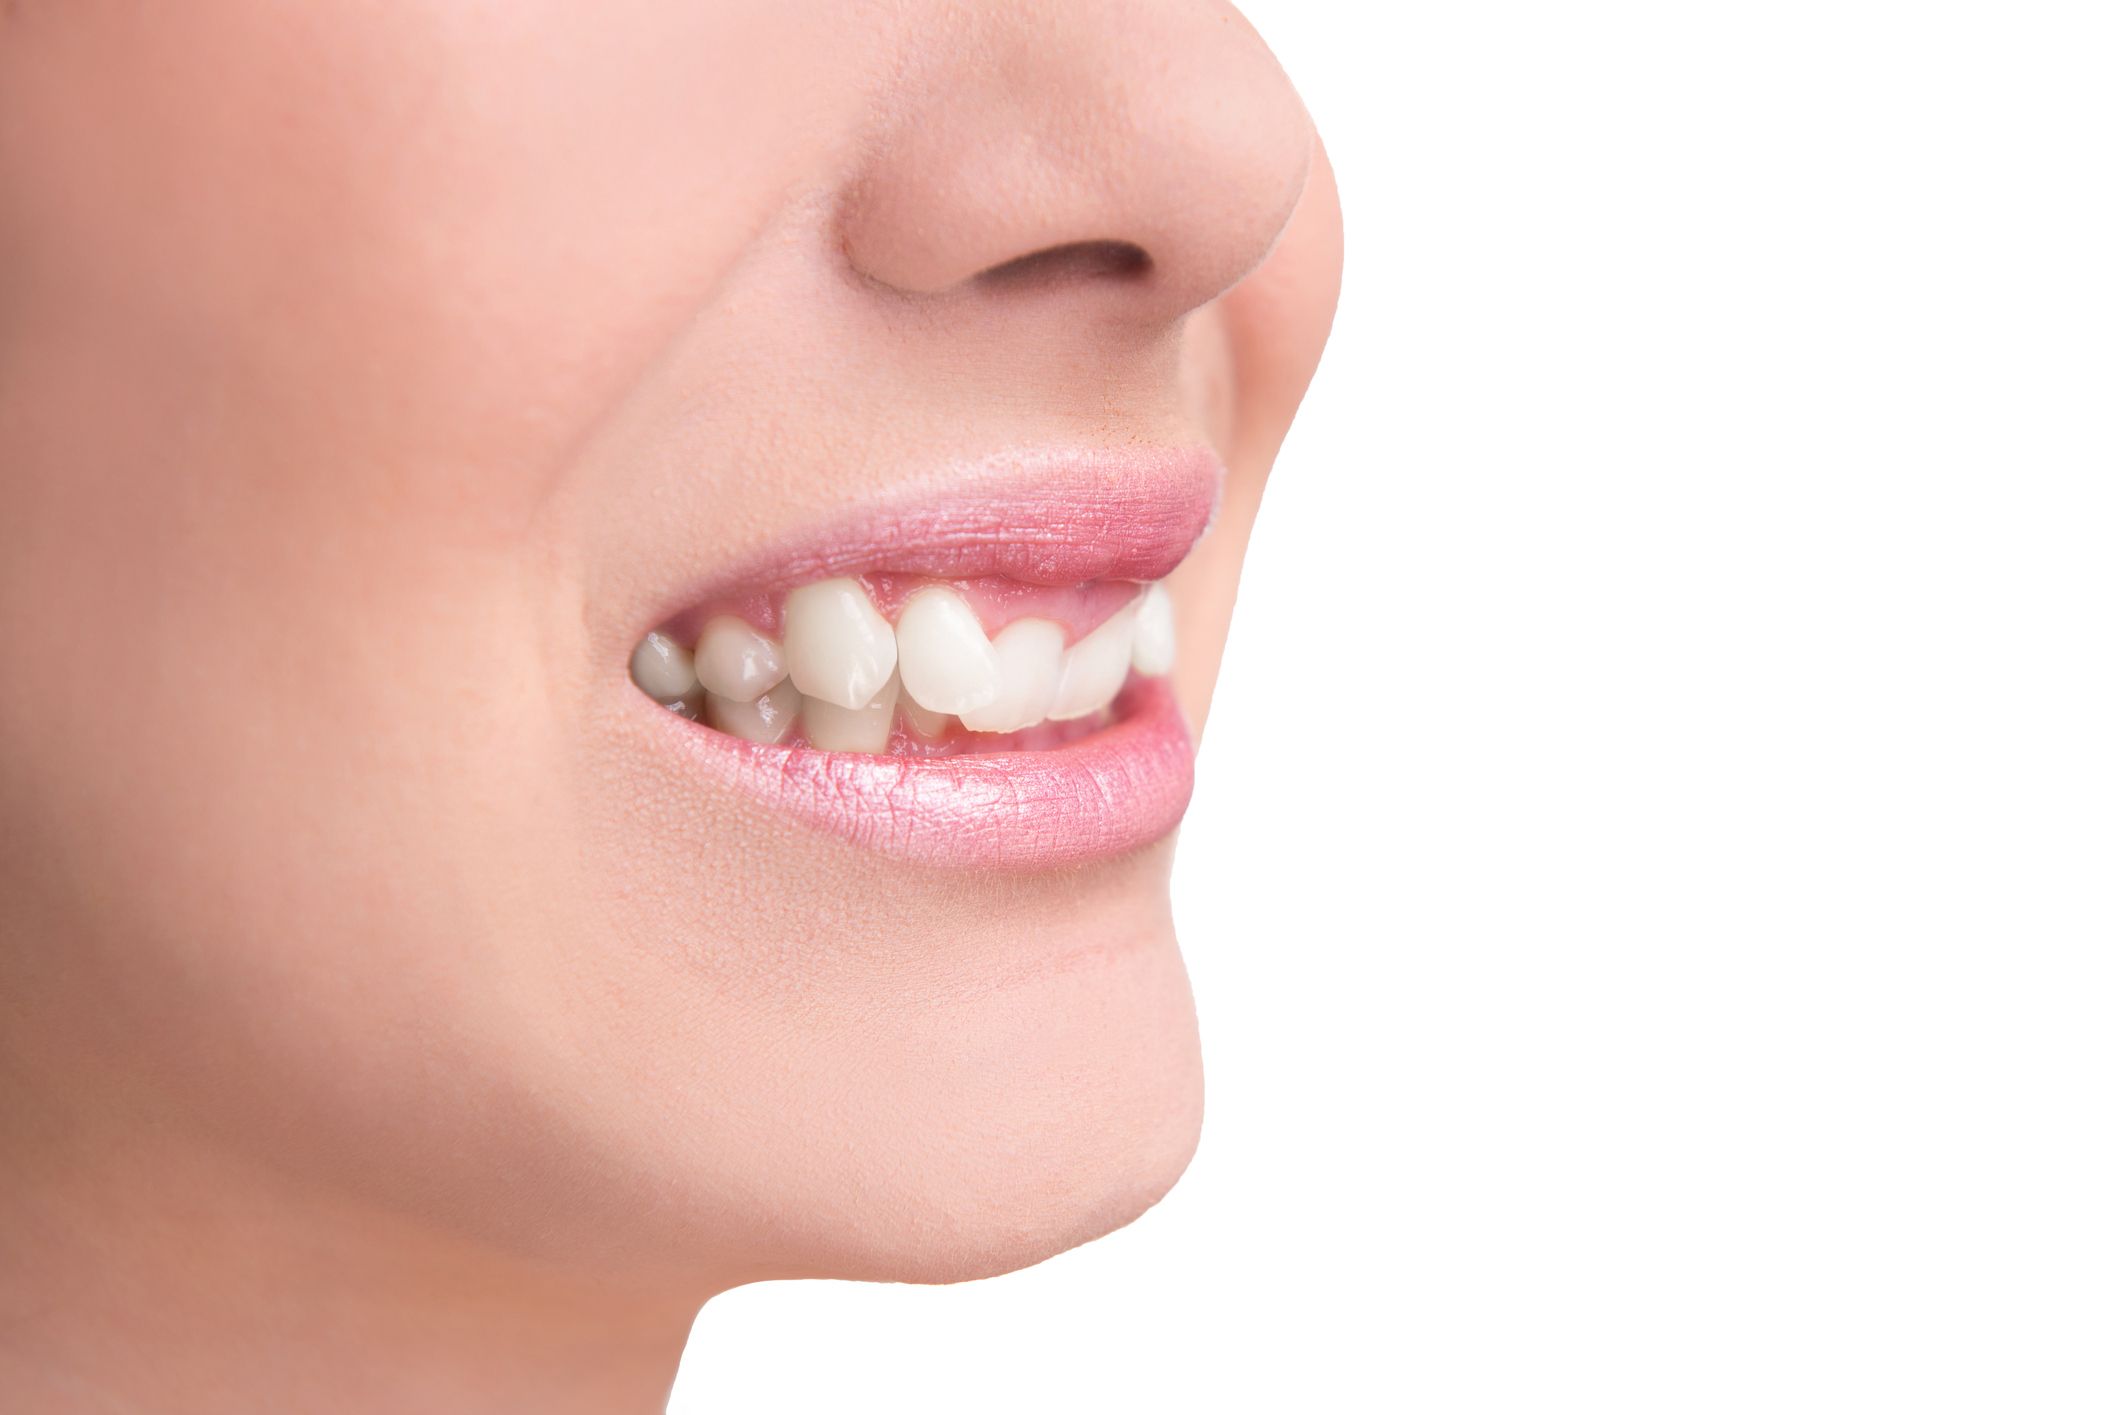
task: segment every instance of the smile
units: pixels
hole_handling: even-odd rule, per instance
[[[816,581],[744,614],[727,608],[707,616],[693,652],[659,630],[640,641],[630,665],[635,684],[665,707],[723,733],[764,744],[794,743],[826,751],[932,756],[1032,750],[1077,738],[1104,725],[1129,673],[1163,677],[1175,661],[1172,603],[1164,586],[1102,581],[1057,589],[993,580],[948,583],[878,575]]]
[[[1107,855],[1148,844],[1174,829],[1191,794],[1192,742],[1166,681],[1179,653],[1173,599],[1162,583],[1205,530],[1219,488],[1219,464],[1202,452],[1064,460],[1027,486],[977,488],[929,505],[901,505],[787,551],[776,565],[695,592],[636,641],[628,667],[643,708],[659,711],[674,742],[709,772],[805,821],[889,854],[940,864],[1037,867]]]

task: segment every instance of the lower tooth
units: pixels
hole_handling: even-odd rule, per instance
[[[1049,718],[1056,720],[1068,720],[1089,715],[1113,701],[1123,684],[1132,659],[1136,602],[1120,610],[1068,649]]]
[[[663,702],[680,699],[696,687],[691,655],[669,637],[658,632],[650,632],[636,647],[630,660],[630,672],[634,682],[651,697]]]
[[[802,706],[802,697],[791,682],[783,681],[754,701],[746,702],[710,694],[705,694],[705,714],[708,724],[717,730],[749,741],[766,744],[779,744],[792,731]]]
[[[801,715],[804,730],[811,746],[826,751],[880,753],[888,749],[892,721],[900,699],[900,682],[895,673],[864,707],[848,709],[822,699],[805,697],[802,702]]]
[[[936,712],[921,706],[908,694],[901,694],[898,703],[898,711],[907,728],[914,736],[930,741],[939,739],[946,733],[952,720],[949,714]]]
[[[973,731],[1008,734],[1043,721],[1053,702],[1064,660],[1064,628],[1049,620],[1027,618],[1012,622],[993,638],[993,646],[1000,661],[998,694],[992,704],[962,713],[962,722]]]

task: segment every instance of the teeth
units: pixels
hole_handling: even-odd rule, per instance
[[[733,699],[713,693],[706,694],[704,712],[709,725],[717,730],[754,742],[778,745],[793,729],[803,702],[801,695],[791,682],[783,682],[751,701]]]
[[[698,643],[693,666],[701,686],[715,695],[747,703],[752,702],[787,676],[786,660],[780,644],[761,634],[739,616],[723,615],[708,621]]]
[[[976,613],[957,592],[944,587],[933,587],[915,592],[901,611],[897,624],[898,668],[905,694],[925,708],[941,713],[960,714],[992,704],[998,692],[1001,662],[994,645],[988,641]]]
[[[863,706],[849,709],[820,698],[804,697],[801,709],[803,727],[811,746],[826,751],[881,753],[888,747],[893,715],[900,695],[900,681],[893,673]]]
[[[851,711],[867,706],[892,678],[898,656],[895,635],[856,580],[839,578],[805,586],[788,594],[784,613],[785,651],[792,678],[805,697]]]
[[[650,696],[660,701],[679,700],[695,686],[691,657],[675,641],[660,633],[650,632],[636,647],[631,657],[630,672],[634,682]]]
[[[675,712],[754,743],[787,742],[799,724],[810,745],[829,752],[889,752],[895,724],[902,719],[908,737],[929,744],[946,744],[959,721],[967,732],[1008,735],[1052,721],[1089,718],[1111,705],[1133,670],[1150,677],[1170,673],[1177,652],[1173,600],[1162,584],[1153,584],[1069,648],[1064,625],[1044,618],[1018,618],[988,640],[978,613],[959,590],[932,582],[911,592],[894,627],[882,617],[858,580],[841,576],[789,592],[783,606],[784,637],[778,642],[736,614],[717,615],[703,627],[693,655],[661,631],[647,634],[629,663],[633,680],[650,696]],[[960,737],[951,745],[973,751]]]
[[[932,711],[919,705],[909,694],[902,694],[898,701],[899,716],[913,735],[931,741],[938,739],[946,733],[952,720],[951,715]]]
[[[1088,715],[1108,705],[1116,696],[1131,664],[1137,603],[1127,605],[1067,650],[1058,686],[1048,717],[1054,720],[1067,720]]]
[[[1044,720],[1054,701],[1064,661],[1064,628],[1050,620],[1027,618],[1010,623],[992,641],[999,665],[997,694],[990,705],[962,713],[965,727],[981,732],[1002,733],[1020,730]]]
[[[1138,606],[1132,652],[1132,668],[1147,676],[1161,676],[1169,673],[1174,665],[1176,649],[1174,609],[1169,592],[1161,582],[1149,586]]]

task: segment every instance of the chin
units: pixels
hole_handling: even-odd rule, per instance
[[[872,1030],[857,1062],[834,1079],[830,1122],[801,1136],[802,1159],[776,1158],[773,1172],[788,1179],[757,1211],[770,1216],[773,1251],[760,1266],[760,1275],[943,1284],[989,1277],[1029,1266],[1129,1224],[1171,1191],[1196,1149],[1202,1114],[1202,1066],[1191,996],[1173,936],[1080,952],[1058,970]]]

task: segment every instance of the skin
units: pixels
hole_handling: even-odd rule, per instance
[[[1192,1153],[1202,1106],[1196,1028],[1166,904],[1171,843],[1062,872],[992,875],[887,862],[710,789],[648,738],[623,666],[648,604],[700,573],[997,449],[1213,441],[1232,473],[1217,527],[1177,575],[1180,700],[1201,724],[1266,472],[1322,348],[1339,279],[1337,198],[1305,113],[1258,39],[1231,9],[1199,0],[408,4],[20,2],[0,12],[0,791],[0,1407],[48,1410],[619,1410],[659,1408],[699,1303],[737,1283],[805,1275],[944,1282],[1017,1268],[1127,1223],[1169,1189]],[[1151,268],[1128,273],[1088,242],[1132,243]]]

